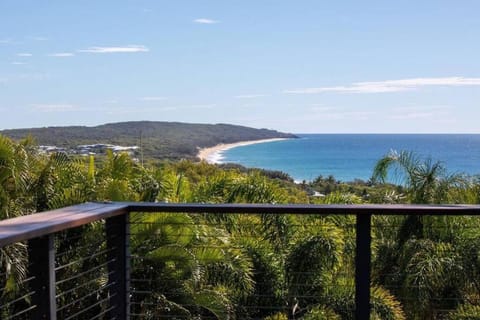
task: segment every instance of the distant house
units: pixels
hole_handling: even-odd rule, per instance
[[[68,150],[65,148],[61,148],[56,146],[42,145],[38,147],[39,152],[45,154],[60,152],[65,152],[69,154],[75,154],[85,156],[99,154],[106,154],[107,150],[112,150],[113,153],[118,153],[125,152],[132,156],[139,147],[137,146],[121,146],[109,144],[90,144],[86,145],[79,145],[72,149]]]

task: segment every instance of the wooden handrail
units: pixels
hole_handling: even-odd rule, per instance
[[[36,307],[34,318],[56,320],[55,288],[55,256],[54,239],[55,233],[105,219],[106,245],[108,249],[108,277],[110,300],[109,318],[129,319],[129,292],[130,288],[129,277],[129,231],[128,215],[132,212],[142,212],[147,214],[153,212],[214,213],[279,214],[356,215],[355,280],[355,319],[369,319],[371,303],[370,298],[371,264],[371,216],[376,215],[423,215],[476,216],[480,215],[480,205],[307,205],[289,204],[285,205],[265,204],[193,204],[118,202],[102,202],[100,203],[87,203],[50,211],[0,221],[0,247],[21,241],[28,241],[30,268],[29,274],[35,279],[33,283],[35,294],[32,300]]]
[[[22,241],[76,227],[100,220],[132,212],[163,212],[210,213],[240,213],[253,214],[258,213],[281,214],[318,214],[341,215],[449,215],[455,216],[480,215],[480,205],[340,205],[279,204],[214,204],[180,203],[126,202],[100,202],[96,203],[87,203],[50,211],[28,215],[0,221],[0,247],[16,242]]]
[[[128,205],[116,203],[87,203],[50,211],[17,217],[0,221],[0,247],[17,242],[23,241],[80,226],[96,221],[107,218],[128,213]]]
[[[480,205],[412,205],[408,204],[402,205],[376,204],[361,205],[353,204],[340,205],[330,204],[324,205],[302,204],[214,204],[188,203],[160,203],[138,202],[124,202],[121,204],[127,204],[129,212],[161,212],[212,213],[241,213],[252,214],[261,213],[284,214],[318,214],[341,215],[357,215],[361,214],[382,215],[450,215],[455,216],[480,215]]]

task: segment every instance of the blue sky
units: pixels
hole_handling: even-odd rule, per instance
[[[206,0],[66,1],[0,0],[0,129],[69,125],[94,125],[111,122],[135,120],[175,121],[201,123],[229,123],[301,133],[480,133],[480,0],[367,1],[271,0],[214,1]]]

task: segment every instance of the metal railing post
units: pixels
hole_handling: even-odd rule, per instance
[[[32,305],[36,306],[33,312],[33,319],[39,319],[56,320],[56,300],[55,277],[55,258],[54,237],[53,233],[42,237],[32,239],[28,241],[29,271],[30,276],[34,276],[31,282],[31,290],[35,292],[32,297]]]
[[[355,268],[355,320],[370,320],[370,289],[371,267],[371,214],[356,214],[356,245]]]
[[[124,320],[128,319],[129,309],[129,302],[130,272],[129,249],[129,220],[128,222],[129,213],[106,219],[106,224],[108,271],[109,272],[108,281],[110,296],[110,306],[109,319],[113,319]]]

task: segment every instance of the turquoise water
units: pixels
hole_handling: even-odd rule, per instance
[[[417,134],[391,134],[387,135],[367,134],[302,134],[300,139],[295,139],[256,144],[234,148],[223,152],[222,157],[222,162],[238,163],[248,167],[255,167],[282,171],[287,173],[297,181],[305,180],[310,181],[322,174],[324,176],[333,175],[337,180],[350,181],[356,178],[366,180],[370,178],[376,161],[391,150],[404,150],[413,151],[423,157],[437,161],[442,161],[450,172],[463,172],[471,175],[480,173],[480,134],[443,134],[439,135]]]

